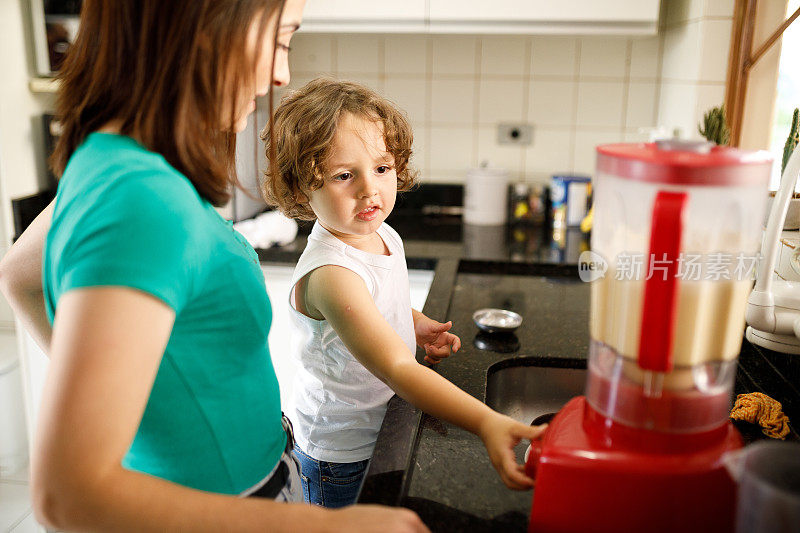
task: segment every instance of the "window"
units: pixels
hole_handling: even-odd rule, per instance
[[[795,22],[786,29],[783,34],[777,86],[775,112],[772,123],[770,150],[775,159],[770,184],[770,190],[777,190],[780,179],[780,168],[784,145],[790,130],[792,115],[795,108],[800,108],[800,22]],[[800,6],[800,0],[788,0],[787,15],[794,13]],[[800,191],[800,182],[796,190]]]

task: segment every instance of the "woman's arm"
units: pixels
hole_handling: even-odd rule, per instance
[[[311,272],[305,290],[305,302],[310,311],[319,313],[329,322],[351,352],[368,370],[392,388],[397,394],[427,413],[452,423],[480,436],[488,450],[492,463],[508,487],[520,489],[532,487],[533,481],[524,474],[522,466],[517,464],[513,448],[522,438],[535,439],[543,431],[542,427],[529,427],[494,411],[429,368],[418,364],[403,341],[381,315],[362,279],[352,271],[338,266],[324,266]]]
[[[96,287],[69,291],[60,299],[52,341],[52,356],[41,408],[32,462],[32,487],[34,510],[39,521],[58,530],[97,531],[275,531],[321,531],[360,527],[370,523],[399,531],[425,531],[419,519],[411,512],[359,506],[336,512],[310,506],[286,504],[258,498],[240,498],[197,491],[148,475],[124,469],[120,464],[137,430],[174,321],[174,311],[160,300],[136,290],[117,287]]]
[[[46,315],[42,285],[42,257],[45,238],[50,227],[55,199],[33,221],[0,261],[0,291],[4,294],[19,320],[44,352],[49,355],[52,330]]]

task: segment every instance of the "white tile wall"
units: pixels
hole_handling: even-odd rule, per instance
[[[293,39],[291,87],[298,87],[322,72],[368,84],[405,109],[415,129],[415,163],[424,181],[463,182],[468,168],[486,158],[526,180],[545,181],[555,172],[587,172],[593,164],[593,144],[600,141],[647,140],[647,128],[662,125],[670,130],[677,126],[690,137],[705,107],[721,103],[727,66],[733,0],[671,0],[663,5],[663,27],[657,37],[592,36],[358,35],[299,34]],[[526,122],[533,126],[533,145],[521,148],[497,145],[496,129],[499,122]]]
[[[358,82],[374,90],[379,93],[384,93],[385,77],[375,74],[364,74],[356,75],[351,73],[352,74],[341,74],[337,77]]]
[[[480,83],[480,97],[478,121],[482,125],[489,126],[504,122],[520,122],[524,120],[524,112],[527,101],[525,91],[525,84],[519,81],[505,80],[482,79]]]
[[[528,120],[536,126],[568,126],[575,123],[575,105],[577,93],[577,84],[572,81],[565,81],[534,79],[530,84]]]
[[[658,103],[658,123],[669,129],[678,128],[686,138],[699,138],[697,125],[708,108],[721,105],[724,101],[725,88],[734,4],[734,0],[671,0],[667,3],[662,32],[662,64]]]
[[[414,78],[401,75],[393,74],[386,76],[384,87],[387,96],[406,112],[413,123],[425,124],[427,116],[427,81],[423,78]]]
[[[656,99],[657,85],[655,82],[632,82],[628,86],[627,106],[625,127],[628,129],[650,127],[657,127],[657,112],[658,108]]]
[[[580,82],[578,85],[577,126],[584,126],[621,128],[623,122],[623,115],[625,90],[626,84],[620,80],[610,82]]]
[[[413,131],[414,140],[412,148],[413,152],[411,157],[410,164],[416,171],[420,172],[420,178],[424,179],[425,175],[423,171],[429,167],[428,154],[429,154],[428,135],[428,129],[424,127],[420,126],[418,127],[414,127],[414,133]],[[414,125],[412,122],[412,128]]]
[[[659,77],[660,58],[659,54],[660,50],[660,37],[648,37],[644,38],[636,38],[631,40],[630,78],[637,79],[641,78],[654,80]]]
[[[732,19],[714,19],[710,20],[701,20],[700,25],[700,31],[703,41],[702,52],[700,58],[699,79],[707,82],[711,81],[725,84],[726,78],[732,26]]]
[[[571,172],[573,165],[573,156],[574,134],[572,128],[555,128],[542,126],[534,129],[534,139],[531,147],[525,150],[525,169],[532,181],[545,182],[549,181],[551,175],[558,173],[566,173]]]
[[[624,134],[620,131],[611,131],[588,129],[578,129],[575,135],[574,156],[574,172],[585,175],[593,175],[595,170],[596,146],[602,144],[623,142]]]
[[[383,39],[372,35],[351,35],[344,39],[337,39],[337,69],[340,74],[374,74],[380,72],[381,62],[383,58]]]
[[[659,104],[659,121],[670,129],[679,128],[682,133],[682,137],[692,138],[697,136],[695,132],[696,116],[695,112],[697,100],[697,85],[693,83],[668,82],[661,85]]]
[[[696,100],[695,115],[698,117],[702,117],[704,113],[712,107],[718,106],[724,102],[725,94],[725,89],[724,85],[718,84],[702,84],[697,86],[696,91]]]
[[[400,74],[412,74],[424,76],[429,72],[428,58],[429,40],[428,36],[406,35],[390,35],[385,37],[385,68],[387,73]],[[298,35],[298,38],[303,38],[303,35]]]
[[[704,15],[708,17],[723,17],[730,18],[734,10],[735,0],[705,0],[705,6]]]
[[[481,76],[501,75],[522,78],[526,76],[529,71],[528,50],[529,40],[520,36],[503,37],[489,36],[481,39]]]
[[[666,5],[666,19],[664,23],[669,26],[670,25],[686,23],[688,21],[695,20],[703,16],[705,0],[667,0],[663,3]]]
[[[332,45],[333,39],[329,36],[314,34],[308,34],[299,39],[293,39],[291,46],[292,48],[289,56],[290,60],[290,67],[294,76],[300,73],[307,72],[320,74],[333,73],[335,70],[333,66],[335,53],[335,49]]]
[[[471,126],[475,120],[475,97],[477,80],[469,78],[455,80],[433,79],[431,86],[431,100],[430,121],[434,124],[443,124]]]
[[[587,38],[582,40],[580,52],[580,61],[579,74],[581,78],[625,78],[627,66],[627,52],[629,39],[608,38]]]
[[[701,56],[700,52],[702,44],[700,29],[700,21],[693,21],[686,24],[666,28],[664,36],[664,48],[662,74],[663,78],[671,80],[693,81],[698,79]]]
[[[496,143],[497,131],[495,127],[480,127],[478,130],[478,139],[477,158],[479,162],[487,161],[493,166],[506,168],[509,172],[509,176],[514,180],[518,180],[524,178],[522,171],[524,164],[525,153],[522,147],[511,145],[500,145]]]
[[[533,37],[531,44],[531,73],[534,77],[541,76],[561,76],[571,78],[576,77],[579,63],[577,61],[578,55],[578,40],[570,37]]]
[[[429,151],[430,177],[435,180],[441,176],[453,177],[461,175],[471,166],[477,163],[474,154],[474,131],[471,126],[461,127],[437,127],[430,127]]]
[[[438,75],[457,74],[473,76],[477,74],[476,61],[476,52],[478,41],[477,37],[451,36],[436,36],[431,38],[432,44],[432,72],[434,76]]]

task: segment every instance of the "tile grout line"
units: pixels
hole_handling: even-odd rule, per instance
[[[474,77],[474,97],[472,130],[472,149],[471,166],[479,167],[481,163],[478,159],[479,133],[480,111],[481,76],[482,72],[481,64],[482,60],[482,52],[483,38],[477,37],[475,45],[475,63],[474,65],[476,73]]]
[[[657,56],[657,73],[655,99],[657,106],[654,106],[652,122],[656,128],[660,127],[659,123],[661,119],[660,114],[662,85],[663,83],[663,61],[665,32],[659,32]]]
[[[431,125],[432,105],[432,82],[433,60],[433,43],[431,37],[425,37],[426,66],[425,79],[425,121],[426,143],[424,157],[424,167],[429,179],[432,173],[431,168],[432,127]]]
[[[632,39],[627,39],[626,48],[625,82],[623,86],[623,92],[622,113],[620,127],[620,131],[621,141],[624,142],[625,131],[627,127],[628,115],[628,109],[630,94],[630,77],[632,58],[632,50],[633,44]]]
[[[581,86],[579,75],[581,57],[582,39],[575,39],[575,57],[573,71],[573,83],[575,87],[572,109],[569,154],[569,171],[574,173],[575,163],[575,155],[577,132],[577,115]]]
[[[336,78],[339,78],[338,65],[338,37],[334,35],[331,39],[331,69],[334,74]]]
[[[381,93],[386,97],[386,81],[387,75],[386,71],[385,44],[385,36],[380,36],[378,39],[378,79]]]
[[[534,132],[534,126],[530,119],[531,97],[531,89],[532,67],[531,69],[533,40],[529,35],[525,40],[525,48],[523,68],[524,77],[523,88],[523,110],[522,114],[523,122],[531,126],[531,147],[533,144],[535,135]],[[521,180],[526,183],[528,182],[527,164],[528,150],[524,145],[520,150],[520,168]]]
[[[16,528],[29,517],[32,513],[32,509],[28,508],[23,515],[14,522],[12,522],[8,529],[8,533],[12,533],[14,530]]]
[[[27,486],[30,484],[28,481],[20,480],[9,479],[3,478],[4,479],[0,479],[0,485],[1,485],[5,484],[18,486],[22,485]]]

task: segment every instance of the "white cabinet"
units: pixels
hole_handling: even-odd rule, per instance
[[[29,443],[33,442],[47,371],[49,359],[29,334],[25,330],[21,323],[17,320],[17,328],[18,346],[20,357],[20,365],[23,385],[25,414]]]
[[[400,33],[404,32],[425,33],[534,34],[656,34],[661,0],[491,0],[406,0],[399,2],[385,2],[370,0],[309,0],[306,6],[303,25],[303,31],[346,33],[356,32],[371,33]]]
[[[454,0],[429,0],[429,28],[433,32],[508,33],[593,33],[656,34],[660,0],[564,0],[560,1],[544,0],[494,0],[490,2]]]
[[[271,359],[279,382],[282,409],[286,410],[291,398],[292,385],[296,369],[296,363],[290,355],[290,332],[289,295],[291,288],[291,281],[294,265],[266,264],[262,263],[261,267],[264,274],[266,286],[272,309],[272,322],[268,339]]]
[[[302,27],[304,31],[331,32],[366,32],[419,33],[425,31],[427,12],[427,0],[404,0],[399,2],[367,0],[309,0],[304,10]]]
[[[268,340],[273,366],[279,381],[282,406],[287,407],[291,398],[293,382],[297,367],[295,362],[290,353],[290,322],[289,295],[291,288],[291,281],[294,265],[262,264],[267,290],[272,307],[273,318]],[[433,272],[428,270],[409,270],[409,282],[411,294],[411,304],[414,309],[422,310],[433,278]]]

